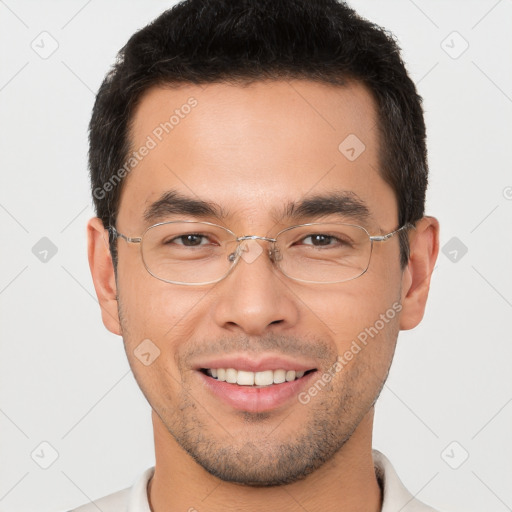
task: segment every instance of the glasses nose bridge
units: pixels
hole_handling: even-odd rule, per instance
[[[274,243],[278,240],[274,239],[276,238],[272,238],[255,235],[244,235],[246,236],[241,236],[236,238],[236,241],[239,243],[246,240],[261,240],[269,242]]]
[[[268,242],[274,244],[268,249],[267,253],[271,261],[275,263],[281,259],[276,246],[277,240],[278,239],[274,238],[256,235],[243,235],[245,236],[240,236],[235,239],[237,243],[237,250],[231,254],[229,258],[234,264],[238,263],[241,255],[244,250],[242,247],[242,243],[245,241],[254,240],[260,240]]]

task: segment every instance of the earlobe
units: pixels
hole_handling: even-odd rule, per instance
[[[104,227],[100,218],[96,217],[89,220],[87,226],[88,248],[88,256],[91,273],[96,293],[101,309],[103,322],[106,328],[114,334],[121,335],[121,330],[118,313],[117,292],[117,288],[112,260],[109,248],[108,239],[108,232]]]
[[[430,279],[437,259],[439,248],[439,222],[433,217],[426,216],[418,221],[415,229],[411,231],[409,240],[410,246],[410,256],[408,266],[403,272],[402,287],[402,310],[400,320],[400,330],[407,330],[416,327],[422,319],[424,314],[430,286]]]

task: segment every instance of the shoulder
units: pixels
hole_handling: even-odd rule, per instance
[[[150,512],[149,504],[147,494],[147,485],[154,472],[154,466],[145,470],[140,476],[133,486],[126,488],[90,502],[68,512],[98,512],[99,509],[102,512]]]
[[[98,512],[98,510],[105,512],[123,511],[128,510],[128,499],[130,494],[131,488],[126,488],[86,504],[74,509],[69,512]]]
[[[417,499],[407,490],[397,474],[389,459],[379,451],[373,449],[373,457],[375,470],[377,478],[382,489],[383,499],[381,512],[395,512],[399,510],[402,512],[439,512],[432,508]]]

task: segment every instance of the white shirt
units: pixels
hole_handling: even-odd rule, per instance
[[[383,492],[383,504],[380,512],[436,512],[434,509],[415,499],[402,483],[390,462],[384,455],[377,450],[373,450],[373,457],[377,478]],[[144,472],[133,486],[109,495],[90,503],[77,508],[70,512],[106,512],[151,512],[147,495],[147,485],[154,472],[154,466]]]

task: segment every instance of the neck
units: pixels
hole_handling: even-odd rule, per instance
[[[158,416],[153,412],[153,421],[156,461],[154,474],[148,485],[148,495],[152,512],[161,512],[173,510],[221,512],[227,509],[251,512],[266,512],[273,509],[282,512],[318,512],[343,511],[380,512],[382,499],[380,489],[375,473],[371,450],[373,415],[373,408],[362,421],[349,439],[331,460],[302,480],[290,484],[273,487],[254,487],[225,482],[207,472],[182,449],[165,427]]]

